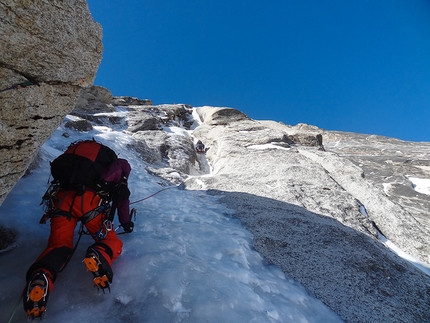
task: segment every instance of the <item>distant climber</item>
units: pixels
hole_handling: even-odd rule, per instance
[[[205,145],[201,142],[203,141],[199,140],[198,141],[196,145],[196,152],[199,154],[205,154],[209,149],[210,148],[205,148]]]

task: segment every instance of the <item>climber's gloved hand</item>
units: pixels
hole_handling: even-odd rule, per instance
[[[129,223],[122,223],[121,225],[124,230],[125,233],[131,233],[133,231],[134,227],[134,222],[132,221],[127,222]]]

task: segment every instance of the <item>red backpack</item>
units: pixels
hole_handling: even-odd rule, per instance
[[[106,146],[97,142],[93,139],[76,142],[71,144],[66,151],[51,162],[51,173],[55,181],[60,183],[61,187],[66,188],[76,188],[86,186],[95,189],[105,169],[113,162],[117,160],[117,155],[113,150]]]

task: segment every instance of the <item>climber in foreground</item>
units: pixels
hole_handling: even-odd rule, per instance
[[[64,269],[74,252],[73,243],[74,230],[79,221],[83,225],[94,240],[93,244],[87,249],[83,262],[87,270],[92,273],[94,286],[103,290],[109,289],[113,279],[112,262],[121,254],[123,243],[117,236],[113,223],[113,217],[117,209],[119,221],[126,234],[133,231],[134,224],[131,220],[132,213],[129,212],[129,199],[130,193],[127,183],[131,168],[128,162],[124,159],[118,158],[113,150],[97,142],[93,139],[71,144],[66,151],[51,163],[51,172],[54,179],[44,196],[42,201],[45,205],[46,211],[40,222],[44,223],[50,218],[50,234],[47,247],[40,255],[27,271],[26,279],[27,283],[23,297],[24,308],[29,318],[43,318],[49,296],[53,289],[58,273]]]

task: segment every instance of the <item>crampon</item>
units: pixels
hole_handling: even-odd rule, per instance
[[[46,311],[46,306],[48,298],[49,292],[49,280],[44,272],[39,272],[34,276],[28,284],[24,298],[24,308],[27,314],[28,320],[29,321],[36,319],[43,319]]]
[[[105,293],[106,288],[110,293],[110,284],[107,275],[99,273],[101,263],[97,255],[91,253],[86,255],[85,259],[83,261],[88,271],[92,272],[92,273],[94,277],[93,282],[95,287],[102,289],[103,293]]]

